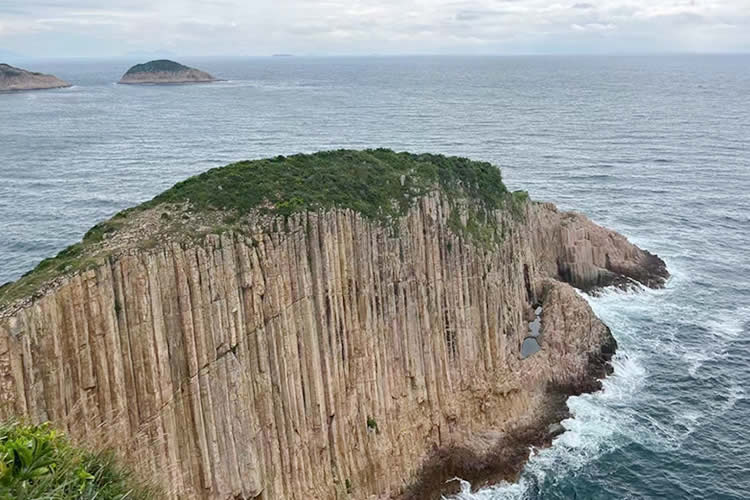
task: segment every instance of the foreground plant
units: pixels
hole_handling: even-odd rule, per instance
[[[73,446],[64,435],[47,424],[29,425],[13,422],[0,423],[0,500],[125,500],[150,500],[163,497],[154,486],[138,481],[129,469],[118,463],[112,452],[94,452]]]

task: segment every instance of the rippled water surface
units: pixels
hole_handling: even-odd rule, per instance
[[[615,372],[600,393],[570,399],[573,418],[563,422],[568,431],[533,457],[518,483],[460,495],[468,499],[750,498],[750,334],[750,56],[677,56],[673,57],[443,58],[313,58],[184,60],[229,81],[212,85],[122,87],[112,83],[135,61],[36,61],[25,66],[53,73],[76,84],[72,89],[0,95],[0,282],[15,279],[38,262],[75,241],[95,222],[151,197],[185,177],[236,160],[334,148],[389,147],[398,150],[441,152],[490,161],[501,167],[508,186],[585,213],[664,257],[674,275],[665,290],[628,295],[613,293],[589,300],[620,342]]]

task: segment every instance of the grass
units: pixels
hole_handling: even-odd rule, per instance
[[[120,464],[111,452],[93,452],[73,446],[65,436],[46,424],[35,426],[12,421],[0,423],[0,500],[156,500],[163,497],[163,493],[156,487],[140,480],[126,467]]]
[[[19,298],[31,295],[40,288],[42,284],[51,280],[58,276],[95,267],[99,263],[100,259],[92,257],[88,251],[93,245],[102,241],[106,236],[115,232],[124,224],[124,218],[115,216],[112,220],[100,223],[91,228],[84,236],[81,242],[72,245],[59,252],[56,256],[42,260],[34,269],[24,274],[18,281],[4,284],[0,287],[0,306]]]
[[[192,212],[220,212],[223,224],[217,224],[211,231],[217,232],[235,227],[241,229],[242,217],[252,212],[281,218],[272,224],[279,230],[286,226],[284,220],[294,214],[306,211],[323,211],[336,208],[353,210],[372,220],[394,228],[416,200],[433,190],[440,189],[454,210],[448,224],[455,232],[485,246],[491,246],[502,241],[506,235],[506,228],[498,226],[494,211],[505,209],[520,218],[529,195],[524,192],[510,193],[502,181],[500,170],[489,163],[432,154],[397,153],[386,149],[360,151],[341,150],[241,162],[210,170],[181,182],[144,204],[124,211],[88,231],[81,242],[67,248],[54,257],[45,260],[19,280],[0,287],[0,306],[32,294],[45,283],[60,275],[93,267],[103,257],[92,258],[92,248],[124,227],[132,214],[155,207],[178,204],[189,205]],[[166,213],[161,215],[164,225],[180,223]],[[190,229],[188,222],[180,227]],[[463,223],[459,211],[465,216]]]
[[[367,428],[376,432],[379,433],[378,425],[376,420],[372,417],[368,416],[367,419]]]

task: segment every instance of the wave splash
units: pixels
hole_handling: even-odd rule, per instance
[[[726,414],[747,396],[738,380],[704,368],[726,357],[731,343],[739,337],[750,314],[750,308],[731,311],[707,311],[697,303],[679,299],[690,283],[689,277],[677,271],[665,290],[644,290],[636,294],[608,291],[597,297],[586,297],[597,315],[610,326],[620,346],[613,360],[614,374],[603,381],[603,391],[569,398],[568,404],[572,417],[562,422],[567,431],[556,439],[550,448],[534,450],[518,482],[502,483],[473,492],[470,483],[461,480],[461,492],[449,500],[527,500],[543,498],[567,498],[559,484],[575,476],[588,473],[592,463],[627,447],[636,447],[651,453],[676,453],[695,432]],[[693,400],[679,389],[702,379],[714,385],[717,399],[709,403]],[[675,394],[661,394],[651,379],[665,372],[666,367],[672,368],[665,373],[675,374]],[[705,335],[696,336],[696,330],[705,331]]]

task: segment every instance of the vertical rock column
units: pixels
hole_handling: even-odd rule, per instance
[[[69,278],[56,289],[21,308],[0,313],[0,416],[24,415],[35,421],[50,420],[78,439],[109,444],[131,457],[143,474],[161,477],[172,498],[219,499],[251,498],[280,499],[333,498],[348,491],[350,499],[397,490],[414,474],[429,450],[459,433],[506,428],[533,412],[547,381],[564,379],[566,371],[597,346],[599,332],[580,330],[580,344],[563,365],[559,353],[548,348],[522,364],[519,349],[528,327],[524,318],[541,276],[551,274],[549,262],[543,262],[558,215],[531,207],[523,224],[504,212],[497,215],[509,232],[502,246],[491,252],[455,235],[446,225],[451,207],[436,193],[421,200],[401,223],[398,235],[349,211],[299,214],[288,220],[288,230],[248,237],[229,233],[205,237],[197,246],[170,245],[146,251],[133,250],[103,263],[96,269]]]

